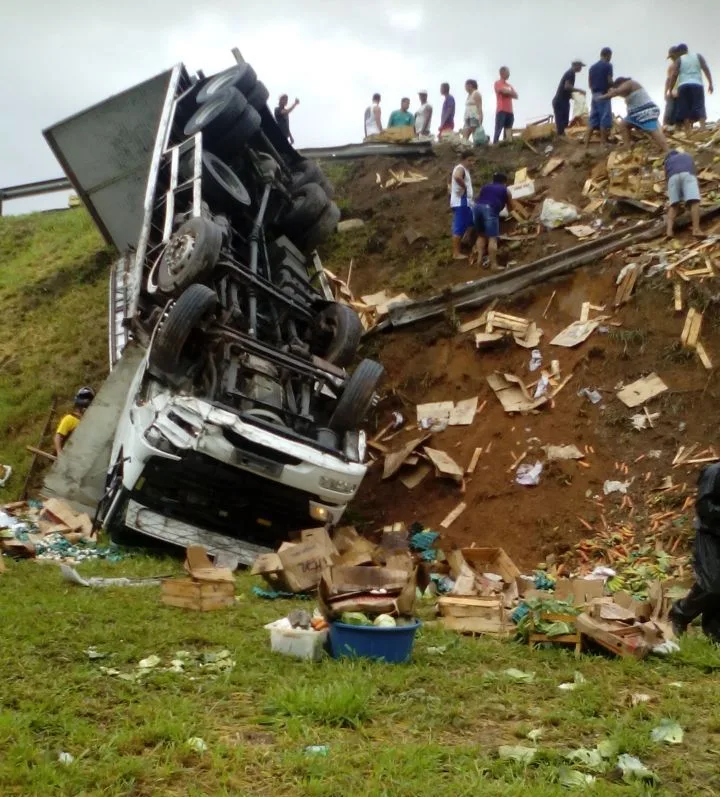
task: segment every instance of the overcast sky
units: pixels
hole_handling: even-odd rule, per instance
[[[356,4],[333,0],[202,0],[124,0],[123,4],[81,0],[60,4],[46,0],[26,0],[3,12],[1,61],[3,68],[4,119],[0,134],[0,187],[62,175],[40,132],[44,128],[179,61],[210,74],[233,64],[230,48],[237,45],[269,88],[273,104],[282,91],[302,101],[290,120],[298,147],[341,144],[361,140],[363,112],[375,90],[382,94],[383,122],[406,94],[417,107],[417,90],[426,87],[438,115],[440,106],[439,83],[448,81],[461,109],[465,100],[464,79],[476,78],[486,104],[486,129],[491,128],[494,103],[492,88],[499,66],[507,64],[520,99],[516,102],[516,125],[551,112],[551,100],[562,74],[575,56],[592,64],[603,46],[613,47],[615,74],[639,79],[662,106],[667,47],[682,41],[704,55],[720,79],[720,47],[716,46],[720,19],[720,0],[603,0],[512,0],[506,3],[483,0],[365,0]],[[6,204],[5,213],[63,205],[65,197],[57,195]],[[720,111],[720,94],[708,98],[708,118],[716,119]],[[586,70],[578,76],[577,86],[587,88]],[[623,102],[616,100],[616,112],[622,112]]]

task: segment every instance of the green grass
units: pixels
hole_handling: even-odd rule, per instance
[[[0,303],[3,312],[0,327],[0,428],[4,433],[0,439],[0,463],[12,466],[15,471],[10,482],[0,493],[0,500],[10,500],[21,491],[31,456],[25,449],[25,445],[37,446],[54,394],[59,398],[58,413],[67,410],[77,388],[87,383],[98,389],[105,375],[107,366],[107,280],[112,254],[104,245],[90,218],[83,209],[0,218]]]
[[[271,654],[264,624],[287,613],[294,602],[266,602],[251,595],[252,578],[239,576],[237,605],[225,610],[199,614],[162,606],[157,587],[86,589],[64,583],[53,564],[11,563],[0,579],[0,665],[3,676],[0,705],[0,795],[143,795],[392,796],[559,795],[558,773],[568,751],[612,739],[620,751],[636,755],[661,777],[660,794],[717,794],[720,790],[720,691],[717,687],[720,653],[697,635],[685,640],[677,659],[638,662],[588,654],[576,661],[568,649],[531,650],[518,643],[460,637],[426,623],[417,637],[412,664],[397,666],[327,659],[315,664]],[[154,669],[137,683],[102,673],[101,666],[133,674],[140,659],[156,653],[167,667],[177,651],[209,653],[232,650],[235,668],[217,675],[194,669],[183,675]],[[178,561],[139,555],[117,564],[87,563],[80,568],[84,574],[163,575],[181,570]],[[541,727],[537,758],[527,766],[497,759],[501,744],[533,746],[525,734]],[[650,730],[663,718],[676,719],[686,731],[683,745],[661,747],[650,740]],[[647,793],[641,786],[616,783],[605,772],[591,793],[634,795]],[[535,673],[533,683],[520,683],[501,674],[510,666]],[[588,680],[573,692],[559,691],[558,684],[573,680],[576,670]],[[632,708],[630,698],[635,691],[650,694],[654,702]],[[191,737],[202,737],[209,749],[198,753],[187,742]],[[327,756],[305,753],[308,745],[327,745]],[[91,645],[108,657],[91,661],[85,652]],[[67,766],[57,762],[59,752],[69,752],[76,760]],[[431,606],[425,605],[421,613],[431,620]]]

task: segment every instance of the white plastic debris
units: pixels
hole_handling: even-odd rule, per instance
[[[71,765],[75,760],[74,756],[67,752],[61,751],[58,755],[58,762],[65,765]]]
[[[585,387],[579,390],[577,394],[579,397],[585,396],[591,403],[596,404],[600,403],[602,400],[602,395],[596,390]]]
[[[13,471],[12,467],[8,465],[2,465],[0,468],[0,474],[3,474],[0,478],[0,487],[3,487],[8,481],[12,475]]]
[[[657,776],[650,769],[637,758],[628,754],[622,754],[618,756],[617,765],[618,769],[622,772],[623,778],[626,782],[632,781],[638,779],[648,781],[657,781]]]
[[[538,349],[533,349],[531,352],[531,359],[528,367],[530,372],[533,372],[542,366],[542,352]]]
[[[504,745],[499,747],[498,752],[499,758],[507,760],[508,759],[517,761],[521,763],[527,764],[531,763],[537,752],[537,748],[531,748],[523,746],[516,746]]]
[[[652,648],[652,653],[665,656],[671,655],[680,651],[680,646],[673,640],[667,640]]]
[[[576,207],[570,204],[556,201],[547,197],[543,203],[540,216],[541,223],[547,228],[552,229],[561,227],[578,219],[580,215]]]
[[[75,584],[86,587],[140,586],[159,586],[163,581],[159,578],[137,578],[135,579],[123,577],[113,578],[95,577],[83,578],[73,567],[61,562],[60,567],[64,579]]]
[[[515,478],[516,483],[525,486],[536,486],[539,484],[540,478],[543,468],[543,464],[541,462],[537,462],[533,465],[527,464],[522,464],[517,468],[516,479]]]
[[[98,651],[93,645],[85,650],[87,657],[91,660],[95,660],[105,658],[109,654],[102,652]]]
[[[535,399],[539,398],[543,396],[547,393],[549,386],[549,377],[543,374],[538,382],[534,395]]]
[[[503,671],[503,674],[510,678],[521,682],[530,683],[534,681],[535,673],[523,671],[515,668],[510,668]]]
[[[592,572],[588,578],[592,580],[602,580],[616,577],[617,573],[614,569],[604,566],[599,566],[594,568]]]
[[[399,412],[392,412],[392,425],[391,429],[396,430],[402,427],[405,423],[405,419],[403,415]]]
[[[634,429],[641,431],[645,429],[649,426],[652,427],[652,423],[660,417],[660,412],[654,413],[639,413],[631,417],[631,423]]]
[[[617,492],[623,494],[627,494],[628,488],[632,483],[631,481],[623,482],[615,480],[606,480],[603,485],[603,489],[604,495],[609,495]]]

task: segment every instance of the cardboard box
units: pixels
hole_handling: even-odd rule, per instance
[[[502,548],[464,548],[461,552],[468,565],[478,574],[487,573],[499,574],[507,585],[516,584],[517,577],[521,576],[521,572]]]
[[[215,582],[223,582],[234,583],[234,578],[233,573],[229,568],[219,567],[215,567],[209,558],[206,549],[200,545],[192,545],[187,547],[184,568],[194,580],[214,583]]]
[[[225,581],[212,582],[206,581],[196,581],[189,579],[167,579],[162,582],[161,591],[161,601],[167,605],[199,611],[207,611],[219,609],[233,605],[235,601],[235,587],[233,583]]]
[[[555,589],[555,598],[558,600],[571,602],[576,606],[584,606],[589,604],[594,599],[604,597],[604,581],[601,579],[591,579],[578,577],[576,578],[563,578],[557,579]]]
[[[415,571],[394,570],[377,566],[355,567],[335,566],[324,569],[318,588],[318,605],[324,617],[329,620],[335,619],[343,613],[353,611],[362,612],[373,616],[385,613],[393,615],[414,616],[417,580]]]
[[[324,569],[333,563],[333,558],[337,556],[337,549],[327,533],[326,528],[302,531],[303,542],[297,543],[282,543],[277,553],[260,555],[256,560],[251,571],[251,575],[261,575],[275,589],[289,592],[300,593],[311,591],[317,587]]]
[[[629,624],[618,622],[597,620],[592,618],[588,613],[581,613],[576,619],[576,627],[581,634],[592,639],[604,648],[620,656],[642,659],[649,655],[653,646],[663,641],[662,634],[658,628],[652,624]]]
[[[514,628],[509,615],[503,604],[502,597],[466,597],[444,596],[439,599],[437,604],[442,623],[445,628],[463,633],[484,634],[502,638],[510,636],[514,633]]]

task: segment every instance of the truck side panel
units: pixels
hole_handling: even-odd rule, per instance
[[[137,246],[143,224],[147,184],[165,102],[176,67],[158,75],[46,129],[44,136],[108,243],[113,244],[121,253]]]

